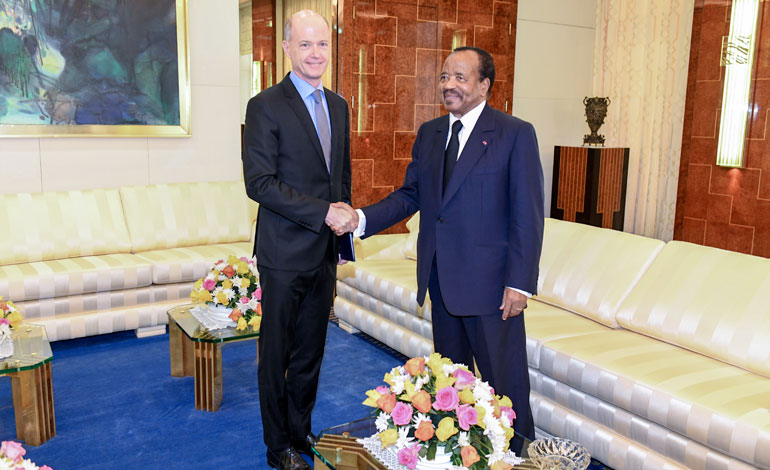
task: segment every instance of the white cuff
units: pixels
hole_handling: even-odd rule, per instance
[[[366,221],[366,217],[361,209],[355,209],[359,217],[358,227],[353,231],[353,236],[359,238],[365,235]]]
[[[506,286],[507,289],[510,289],[520,293],[524,295],[528,298],[532,298],[532,294],[528,292],[515,288]]]

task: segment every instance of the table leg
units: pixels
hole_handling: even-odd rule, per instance
[[[222,370],[221,347],[221,343],[213,343],[195,342],[195,395],[196,409],[214,412],[220,408],[222,400]]]
[[[169,315],[169,341],[171,369],[171,375],[177,377],[194,376],[194,350],[192,342],[184,333],[174,320]]]
[[[38,446],[55,436],[56,432],[54,406],[54,399],[52,386],[51,363],[49,362],[37,368],[9,374],[12,382],[12,391],[17,433],[17,439],[24,440],[27,445]]]

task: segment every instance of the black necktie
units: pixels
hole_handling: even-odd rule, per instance
[[[453,171],[458,159],[459,143],[459,133],[463,126],[461,121],[457,119],[452,126],[452,134],[446,149],[445,152],[445,159],[443,179],[443,188],[445,190],[449,183]]]

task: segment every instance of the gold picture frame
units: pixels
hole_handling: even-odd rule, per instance
[[[135,0],[123,3],[123,7],[94,13],[94,7],[76,9],[91,16],[79,20],[72,11],[46,12],[53,19],[57,13],[72,23],[71,29],[83,45],[71,46],[66,52],[89,70],[72,72],[65,69],[65,53],[54,49],[64,42],[43,37],[45,22],[29,20],[30,27],[25,29],[24,10],[29,2],[12,2],[7,6],[0,6],[0,46],[0,62],[10,56],[19,59],[19,67],[0,69],[0,138],[59,137],[189,137],[191,133],[191,95],[187,0]],[[51,62],[60,74],[55,82],[44,73]],[[103,15],[122,15],[116,21],[132,22],[131,25],[110,24]],[[173,36],[170,30],[172,21],[176,31],[176,63],[173,62]],[[93,33],[94,38],[108,38],[113,42],[108,46],[99,43],[99,39],[81,38]],[[103,124],[116,114],[120,114],[119,123]],[[53,32],[61,36],[69,32],[51,25]],[[55,86],[63,82],[68,84],[66,91]],[[122,33],[125,40],[116,44],[116,38]],[[98,96],[92,102],[81,96]],[[88,78],[85,82],[77,80],[79,74]],[[32,72],[22,76],[23,66]],[[74,88],[80,92],[80,102],[77,93],[69,93]],[[38,118],[41,124],[27,122]],[[155,15],[163,7],[165,14]],[[3,26],[3,21],[17,23]],[[79,25],[86,32],[76,32]],[[138,29],[147,23],[147,30]],[[100,120],[102,124],[87,123]],[[13,50],[14,41],[20,44]],[[29,10],[28,15],[39,13]],[[174,65],[177,77],[174,81]]]

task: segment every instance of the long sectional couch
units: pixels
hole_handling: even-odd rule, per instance
[[[173,306],[188,302],[192,284],[206,273],[215,260],[230,255],[251,257],[257,205],[247,198],[242,181],[165,184],[76,191],[8,194],[0,195],[0,289],[0,295],[15,302],[27,322],[44,325],[51,341],[134,329],[138,330],[167,324],[166,311]]]
[[[547,219],[540,270],[539,293],[526,310],[527,346],[532,393],[531,402],[538,433],[561,436],[581,442],[594,457],[614,468],[643,469],[770,469],[770,260],[676,241],[669,243],[615,231]],[[411,219],[409,234],[375,236],[360,243],[363,260],[339,268],[335,312],[342,322],[374,337],[409,356],[428,354],[432,350],[429,301],[424,308],[416,305],[415,248],[417,224]]]

